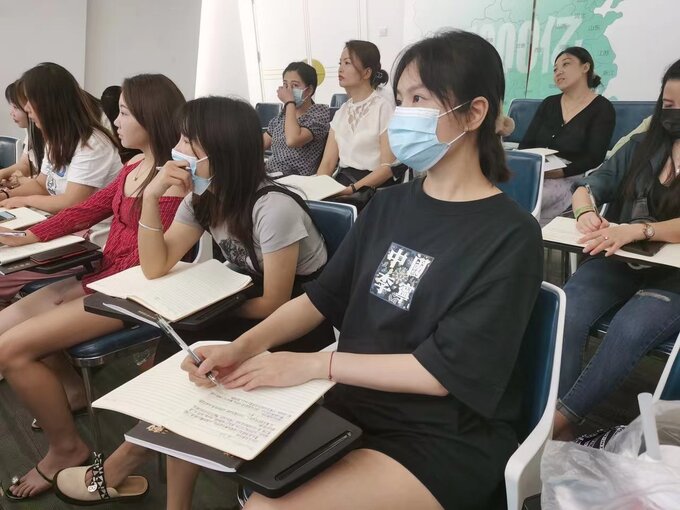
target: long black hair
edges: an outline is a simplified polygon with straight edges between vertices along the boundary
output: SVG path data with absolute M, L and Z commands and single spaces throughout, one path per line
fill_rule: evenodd
M 260 122 L 256 111 L 249 103 L 237 98 L 210 96 L 188 101 L 180 111 L 179 116 L 180 133 L 189 139 L 190 143 L 198 143 L 206 153 L 212 178 L 209 191 L 199 196 L 194 194 L 193 205 L 196 219 L 205 229 L 226 223 L 229 234 L 247 247 L 253 247 L 253 233 L 252 212 L 256 192 L 264 182 L 271 183 L 266 174 L 264 162 L 264 150 Z
M 45 143 L 41 131 L 35 125 L 34 121 L 29 118 L 27 130 L 28 135 L 27 144 L 27 151 L 34 153 L 35 165 L 29 157 L 29 170 L 31 177 L 35 176 L 39 173 L 44 155 L 44 149 Z M 5 97 L 7 102 L 19 108 L 25 113 L 24 106 L 27 100 L 23 94 L 22 82 L 19 79 L 7 86 L 5 90 Z
M 647 169 L 650 160 L 661 150 L 663 155 L 663 165 L 654 171 L 657 178 L 662 171 L 667 160 L 671 155 L 673 139 L 661 124 L 661 115 L 663 107 L 663 93 L 667 82 L 671 80 L 680 80 L 680 59 L 669 67 L 663 77 L 660 93 L 658 97 L 647 133 L 635 152 L 625 179 L 622 184 L 622 195 L 629 200 L 635 199 L 636 193 L 636 182 L 641 173 Z M 671 217 L 680 215 L 680 178 L 676 177 L 675 172 L 671 171 L 669 178 L 665 184 L 673 191 L 666 194 L 658 209 L 658 217 Z
M 488 113 L 477 130 L 477 141 L 480 165 L 484 176 L 493 183 L 506 181 L 510 174 L 506 164 L 505 155 L 500 139 L 495 130 L 495 122 L 501 112 L 501 104 L 505 91 L 505 80 L 501 58 L 493 46 L 479 35 L 463 31 L 456 30 L 443 32 L 415 43 L 404 51 L 399 60 L 394 73 L 393 90 L 396 98 L 398 82 L 405 69 L 412 63 L 417 67 L 422 84 L 440 101 L 448 108 L 463 105 L 453 115 L 460 113 L 464 115 L 469 111 L 470 101 L 477 97 L 485 97 L 488 103 Z

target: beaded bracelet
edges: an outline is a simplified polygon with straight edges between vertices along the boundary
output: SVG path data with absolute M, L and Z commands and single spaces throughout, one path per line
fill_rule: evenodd
M 595 210 L 593 206 L 589 205 L 578 208 L 574 211 L 574 215 L 576 220 L 578 221 L 579 217 L 584 214 L 588 212 L 595 212 Z

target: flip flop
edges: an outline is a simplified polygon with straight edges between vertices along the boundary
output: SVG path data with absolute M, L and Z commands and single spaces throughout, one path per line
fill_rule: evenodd
M 72 415 L 75 419 L 75 417 L 84 415 L 88 413 L 88 409 L 86 405 L 85 407 L 72 411 Z M 42 432 L 42 427 L 38 424 L 37 419 L 34 418 L 30 426 L 32 431 L 37 432 Z
M 95 463 L 89 466 L 69 468 L 59 471 L 54 478 L 54 491 L 58 498 L 68 503 L 79 506 L 91 506 L 116 502 L 131 502 L 144 498 L 148 492 L 149 488 L 148 482 L 144 477 L 135 475 L 128 476 L 123 483 L 114 488 L 108 488 L 105 481 L 103 466 L 103 459 L 101 454 L 95 454 Z M 93 473 L 89 484 L 84 483 L 89 471 Z
M 31 496 L 26 496 L 20 497 L 13 494 L 9 489 L 15 485 L 19 484 L 20 480 L 20 476 L 13 476 L 10 485 L 7 490 L 3 490 L 4 495 L 8 500 L 13 501 L 23 501 L 28 499 L 32 499 L 38 497 L 42 495 L 50 489 L 43 491 L 35 495 Z M 47 477 L 40 469 L 36 463 L 35 469 L 38 474 L 53 487 L 54 480 Z

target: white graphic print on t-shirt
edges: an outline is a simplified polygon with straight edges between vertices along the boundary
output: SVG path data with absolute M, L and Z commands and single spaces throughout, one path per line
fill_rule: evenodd
M 370 289 L 370 293 L 398 307 L 408 311 L 412 302 L 413 296 L 422 278 L 434 260 L 432 256 L 426 255 L 392 242 L 381 262 L 376 272 Z

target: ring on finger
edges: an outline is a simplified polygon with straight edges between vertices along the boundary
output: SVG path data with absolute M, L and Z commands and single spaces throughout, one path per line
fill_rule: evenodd
M 609 240 L 609 237 L 608 236 L 604 236 L 604 240 L 607 241 Z

